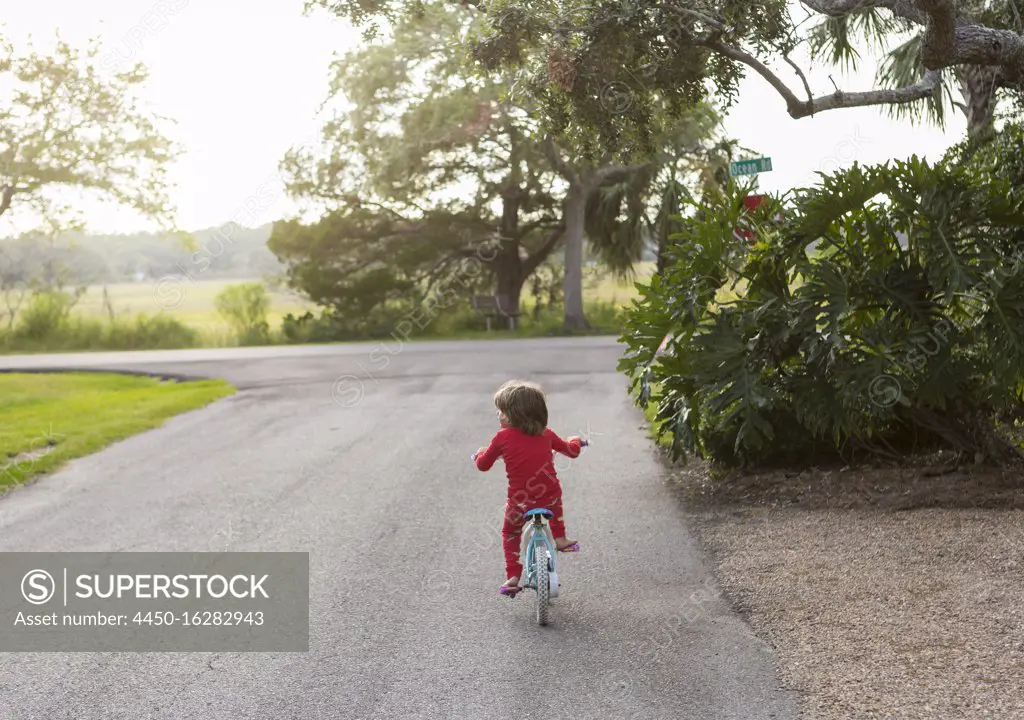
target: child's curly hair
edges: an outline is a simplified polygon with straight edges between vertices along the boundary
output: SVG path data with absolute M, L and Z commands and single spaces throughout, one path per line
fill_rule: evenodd
M 546 430 L 548 422 L 548 412 L 544 394 L 537 385 L 525 381 L 516 380 L 507 382 L 500 387 L 494 397 L 495 406 L 507 419 L 509 424 L 528 435 L 539 436 Z

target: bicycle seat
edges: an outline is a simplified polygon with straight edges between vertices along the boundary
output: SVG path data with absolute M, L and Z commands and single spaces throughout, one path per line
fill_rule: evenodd
M 524 517 L 530 517 L 540 515 L 546 518 L 550 518 L 553 517 L 553 512 L 545 508 L 538 508 L 527 511 L 528 512 L 524 513 Z

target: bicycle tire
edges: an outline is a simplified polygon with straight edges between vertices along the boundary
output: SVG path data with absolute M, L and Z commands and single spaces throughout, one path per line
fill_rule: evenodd
M 540 544 L 536 549 L 535 555 L 536 603 L 536 616 L 538 624 L 543 626 L 548 624 L 549 617 L 550 585 L 548 551 L 546 545 Z

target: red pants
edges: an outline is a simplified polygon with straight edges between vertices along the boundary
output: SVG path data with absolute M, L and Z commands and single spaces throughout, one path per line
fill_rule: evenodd
M 561 494 L 556 497 L 520 503 L 514 503 L 511 499 L 507 502 L 502 533 L 506 568 L 506 578 L 521 577 L 523 569 L 520 560 L 521 535 L 524 522 L 524 513 L 532 509 L 545 508 L 551 511 L 554 515 L 548 520 L 551 531 L 554 538 L 564 538 L 566 534 L 563 518 Z

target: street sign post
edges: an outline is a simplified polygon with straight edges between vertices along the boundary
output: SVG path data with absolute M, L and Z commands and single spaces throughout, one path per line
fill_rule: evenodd
M 730 176 L 754 175 L 759 173 L 772 171 L 772 164 L 771 159 L 767 157 L 735 161 L 730 163 Z

